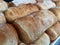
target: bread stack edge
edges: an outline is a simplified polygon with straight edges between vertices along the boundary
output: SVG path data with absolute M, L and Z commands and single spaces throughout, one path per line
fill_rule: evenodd
M 36 0 L 36 3 L 29 3 L 25 4 L 25 3 L 20 4 L 17 6 L 12 2 L 10 2 L 8 3 L 2 0 L 0 2 L 1 3 L 0 6 L 0 45 L 49 45 L 57 39 L 60 35 L 60 10 L 59 6 L 56 5 L 56 2 L 58 1 L 54 0 L 47 0 L 49 1 L 45 0 Z M 47 3 L 50 2 L 52 3 Z

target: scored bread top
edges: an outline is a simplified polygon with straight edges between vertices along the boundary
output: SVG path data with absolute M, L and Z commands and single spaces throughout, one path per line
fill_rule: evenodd
M 8 21 L 13 21 L 18 18 L 26 16 L 29 14 L 30 14 L 36 11 L 40 11 L 39 10 L 38 6 L 37 6 L 33 4 L 25 4 L 17 7 L 13 7 L 9 8 L 6 12 L 5 10 L 5 15 Z
M 51 12 L 47 10 L 42 10 L 40 11 L 39 11 L 35 13 L 33 13 L 27 16 L 20 18 L 16 19 L 13 23 L 13 24 L 16 28 L 23 41 L 26 43 L 32 43 L 33 42 L 40 37 L 41 34 L 45 32 L 43 31 L 47 31 L 45 30 L 47 29 L 55 23 L 57 22 L 57 20 L 54 14 Z

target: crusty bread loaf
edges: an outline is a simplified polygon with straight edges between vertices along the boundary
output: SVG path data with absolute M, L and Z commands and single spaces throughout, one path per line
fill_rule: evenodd
M 55 15 L 51 12 L 47 10 L 41 10 L 41 11 L 34 13 L 24 17 L 17 19 L 13 22 L 13 24 L 16 28 L 18 32 L 21 39 L 26 43 L 32 43 L 37 39 L 38 39 L 43 32 L 48 28 L 51 26 L 57 21 Z
M 46 31 L 46 32 L 49 36 L 52 42 L 53 41 L 60 35 L 60 23 L 58 21 L 57 23 L 52 26 L 52 27 L 47 30 Z
M 55 3 L 50 0 L 45 0 L 42 2 L 38 2 L 37 5 L 42 9 L 49 9 L 53 7 L 56 7 Z
M 54 13 L 58 20 L 60 21 L 60 8 L 58 7 L 54 8 L 51 8 L 50 11 Z
M 45 33 L 43 33 L 39 39 L 33 44 L 30 45 L 50 45 L 50 40 L 49 36 Z
M 59 36 L 60 34 L 60 22 L 58 22 L 53 26 L 51 27 L 56 31 Z
M 9 8 L 6 12 L 5 10 L 5 15 L 8 21 L 12 21 L 18 18 L 23 17 L 29 14 L 39 10 L 38 6 L 37 6 L 33 4 L 24 4 L 24 5 L 16 7 Z
M 3 24 L 5 25 L 0 25 L 0 45 L 18 45 L 18 37 L 16 31 L 13 27 L 12 25 L 8 24 Z
M 50 29 L 46 30 L 46 33 L 49 35 L 51 42 L 55 40 L 58 36 L 57 32 L 52 28 L 48 28 Z
M 6 20 L 4 15 L 1 11 L 0 13 L 0 25 L 3 24 L 7 23 L 6 22 Z
M 5 11 L 8 7 L 7 3 L 2 0 L 0 0 L 0 11 Z

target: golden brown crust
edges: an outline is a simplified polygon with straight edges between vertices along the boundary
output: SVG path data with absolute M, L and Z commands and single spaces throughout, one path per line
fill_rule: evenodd
M 18 37 L 16 31 L 13 27 L 13 26 L 9 24 L 5 24 L 1 26 L 0 24 L 0 35 L 2 38 L 1 39 L 0 37 L 0 41 L 3 41 L 1 42 L 0 43 L 2 45 L 17 45 L 18 43 Z M 4 35 L 3 37 L 1 35 L 3 34 Z M 5 37 L 7 38 L 3 38 L 4 37 Z M 2 40 L 3 39 L 5 40 Z
M 41 34 L 45 31 L 47 30 L 45 29 L 47 29 L 51 26 L 57 21 L 56 18 L 53 13 L 47 10 L 42 10 L 40 11 L 29 15 L 15 20 L 13 23 L 16 28 L 18 32 L 21 37 L 22 40 L 26 43 L 32 43 L 39 38 Z
M 60 34 L 60 22 L 58 22 L 54 25 L 53 26 L 52 28 L 56 31 L 59 36 Z
M 23 5 L 18 7 L 14 7 L 10 8 L 6 11 L 5 10 L 5 15 L 8 21 L 12 21 L 18 18 L 22 17 L 27 16 L 27 15 L 39 10 L 39 9 L 36 5 L 32 4 L 25 4 Z
M 49 35 L 51 42 L 55 40 L 58 36 L 57 32 L 52 28 L 48 28 L 50 29 L 46 30 L 46 33 Z

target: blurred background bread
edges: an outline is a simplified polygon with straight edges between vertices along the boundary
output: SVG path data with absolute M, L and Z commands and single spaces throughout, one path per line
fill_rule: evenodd
M 0 45 L 18 45 L 18 36 L 16 31 L 12 25 L 8 24 L 3 24 L 5 25 L 0 25 Z
M 0 11 L 5 11 L 8 7 L 8 6 L 6 2 L 2 0 L 3 1 L 0 0 Z
M 44 2 L 38 2 L 37 5 L 42 9 L 49 9 L 57 6 L 56 5 L 56 4 L 50 0 L 42 0 Z M 37 0 L 39 1 L 41 0 L 39 0 Z
M 0 45 L 50 45 L 50 43 L 58 38 L 59 35 L 60 37 L 60 8 L 58 8 L 59 6 L 59 1 L 57 0 L 15 0 L 17 1 L 13 0 L 14 1 L 10 0 L 10 2 L 8 1 L 9 2 L 4 2 L 7 0 L 0 0 Z

